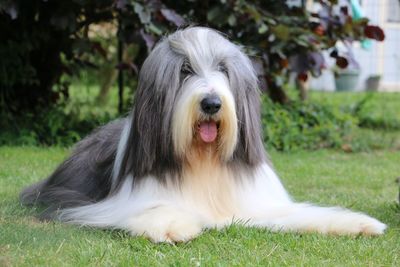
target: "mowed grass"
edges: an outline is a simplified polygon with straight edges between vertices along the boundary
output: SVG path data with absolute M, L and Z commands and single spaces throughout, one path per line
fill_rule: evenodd
M 400 266 L 400 222 L 399 209 L 396 203 L 398 188 L 394 181 L 399 174 L 400 152 L 383 152 L 348 154 L 333 151 L 299 152 L 285 154 L 275 152 L 270 156 L 285 185 L 296 200 L 312 202 L 323 205 L 338 205 L 365 212 L 376 217 L 389 225 L 389 229 L 385 235 L 377 237 L 324 236 L 316 234 L 274 233 L 261 229 L 245 228 L 236 224 L 222 231 L 210 230 L 191 242 L 176 245 L 154 244 L 143 238 L 134 238 L 121 231 L 111 231 L 79 227 L 53 222 L 41 222 L 34 218 L 35 210 L 21 206 L 18 202 L 18 193 L 23 187 L 48 175 L 68 153 L 68 149 L 58 148 L 16 147 L 0 147 L 0 266 L 285 266 Z

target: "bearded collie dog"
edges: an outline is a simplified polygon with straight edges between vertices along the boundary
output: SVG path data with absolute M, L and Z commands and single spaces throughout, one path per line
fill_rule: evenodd
M 336 207 L 320 207 L 309 204 L 294 202 L 284 188 L 267 158 L 263 145 L 260 121 L 260 95 L 257 78 L 250 60 L 239 47 L 214 30 L 202 27 L 192 27 L 177 31 L 161 40 L 149 55 L 142 67 L 131 113 L 125 118 L 114 121 L 98 129 L 77 144 L 71 155 L 46 179 L 25 189 L 21 194 L 21 203 L 28 205 L 38 204 L 47 207 L 40 217 L 79 225 L 126 230 L 134 236 L 142 235 L 155 242 L 177 242 L 191 240 L 208 228 L 223 228 L 236 221 L 243 222 L 245 226 L 261 227 L 276 231 L 315 232 L 325 234 L 376 235 L 383 234 L 386 225 L 367 215 Z

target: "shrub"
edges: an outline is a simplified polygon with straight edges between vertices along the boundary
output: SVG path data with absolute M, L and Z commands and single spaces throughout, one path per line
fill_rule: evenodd
M 68 106 L 64 104 L 47 108 L 35 113 L 27 113 L 19 117 L 14 116 L 0 122 L 0 128 L 3 129 L 0 133 L 0 145 L 48 145 L 71 146 L 92 131 L 94 128 L 107 122 L 115 117 L 107 112 L 83 112 L 79 105 Z
M 68 96 L 68 85 L 60 79 L 63 74 L 74 74 L 84 66 L 93 66 L 84 57 L 88 54 L 95 54 L 102 51 L 97 43 L 91 41 L 87 35 L 87 28 L 90 24 L 108 21 L 113 19 L 112 0 L 98 1 L 89 0 L 75 1 L 39 0 L 6 0 L 0 2 L 0 30 L 1 34 L 0 51 L 0 108 L 19 117 L 28 111 L 35 112 L 40 108 L 46 108 L 58 104 L 60 99 Z
M 263 97 L 262 122 L 264 134 L 264 141 L 267 147 L 283 151 L 302 149 L 335 148 L 339 148 L 343 145 L 346 138 L 357 125 L 357 119 L 346 113 L 314 103 L 295 101 L 285 105 L 272 102 L 270 99 Z
M 360 101 L 353 107 L 352 112 L 359 120 L 359 127 L 366 128 L 382 130 L 396 131 L 400 130 L 400 122 L 399 113 L 397 108 L 391 110 L 386 108 L 386 106 L 389 106 L 389 102 L 386 102 L 383 106 L 383 103 L 375 103 L 374 99 L 377 95 L 373 93 L 369 93 Z M 378 109 L 380 112 L 375 111 Z M 398 104 L 396 101 L 396 105 Z
M 300 149 L 339 148 L 343 143 L 345 138 L 351 131 L 356 124 L 356 119 L 332 108 L 328 108 L 321 105 L 307 102 L 294 101 L 287 105 L 283 105 L 273 102 L 264 95 L 262 105 L 262 121 L 265 145 L 269 148 L 285 151 Z M 0 145 L 6 144 L 10 145 L 50 145 L 71 146 L 98 126 L 114 119 L 116 115 L 102 109 L 86 108 L 91 103 L 82 103 L 76 100 L 71 104 L 64 104 L 49 108 L 36 113 L 28 113 L 19 118 L 11 117 L 0 122 L 0 128 L 5 129 L 0 134 Z

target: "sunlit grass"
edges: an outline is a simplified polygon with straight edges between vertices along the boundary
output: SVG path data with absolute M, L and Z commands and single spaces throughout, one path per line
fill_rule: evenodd
M 400 218 L 399 209 L 396 203 L 398 188 L 394 181 L 399 174 L 400 152 L 381 152 L 348 154 L 327 150 L 314 152 L 272 153 L 271 158 L 286 187 L 296 200 L 303 201 L 307 200 L 322 205 L 338 205 L 365 212 L 376 217 L 389 225 L 388 233 L 379 237 L 343 237 L 306 234 L 272 233 L 266 230 L 244 228 L 236 225 L 222 231 L 211 230 L 189 243 L 174 245 L 154 244 L 143 238 L 134 238 L 121 231 L 109 231 L 71 226 L 51 222 L 43 223 L 34 218 L 35 211 L 21 206 L 18 202 L 18 194 L 21 188 L 48 175 L 52 170 L 68 153 L 68 149 L 56 148 L 16 147 L 0 147 L 0 266 L 175 266 L 348 266 L 400 266 Z

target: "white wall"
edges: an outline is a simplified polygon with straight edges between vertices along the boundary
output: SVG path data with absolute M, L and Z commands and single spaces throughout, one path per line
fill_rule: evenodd
M 365 80 L 371 75 L 382 75 L 380 90 L 400 91 L 400 16 L 398 19 L 399 23 L 388 22 L 388 14 L 395 14 L 399 14 L 398 11 L 389 13 L 392 9 L 398 8 L 399 0 L 384 0 L 380 1 L 374 0 L 362 0 L 364 15 L 370 19 L 370 23 L 378 25 L 384 29 L 386 37 L 385 42 L 380 42 L 372 41 L 372 45 L 369 50 L 362 49 L 359 44 L 355 44 L 353 51 L 357 60 L 361 67 L 361 75 L 356 90 L 364 90 L 365 86 Z M 329 68 L 334 65 L 334 61 L 330 59 L 329 55 L 325 55 L 328 64 L 328 69 L 324 71 L 322 77 L 310 79 L 310 88 L 321 90 L 326 90 L 330 91 L 334 90 L 334 80 L 333 75 Z

